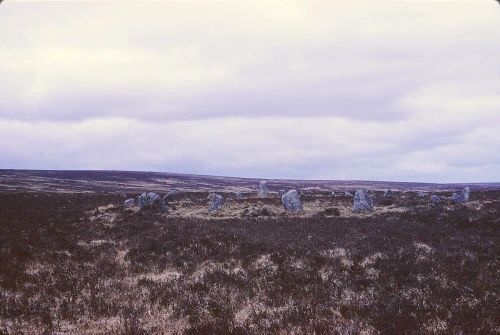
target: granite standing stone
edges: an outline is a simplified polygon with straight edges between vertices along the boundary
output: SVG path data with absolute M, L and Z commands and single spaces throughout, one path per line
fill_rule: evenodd
M 364 212 L 369 212 L 373 211 L 373 202 L 370 196 L 366 190 L 362 189 L 356 191 L 354 198 L 354 202 L 353 206 L 352 211 L 357 213 Z
M 463 191 L 459 193 L 454 193 L 451 199 L 458 203 L 465 203 L 469 201 L 470 192 L 470 188 L 468 186 L 466 187 L 465 187 Z
M 209 207 L 208 212 L 213 212 L 222 209 L 224 201 L 224 199 L 221 195 L 213 193 L 210 193 L 207 199 L 209 200 Z
M 258 189 L 258 193 L 259 197 L 266 197 L 268 192 L 268 186 L 266 181 L 260 181 L 259 184 Z
M 174 196 L 178 194 L 178 191 L 174 189 L 174 190 L 169 191 L 164 197 L 163 200 L 165 201 L 170 200 L 174 198 Z
M 440 196 L 436 195 L 431 195 L 430 200 L 431 205 L 436 205 L 440 203 L 441 201 L 441 200 Z
M 282 196 L 282 203 L 285 209 L 285 210 L 295 212 L 302 211 L 303 209 L 299 194 L 294 188 L 286 193 Z
M 141 209 L 146 208 L 153 208 L 162 212 L 166 212 L 166 207 L 164 202 L 162 198 L 157 194 L 153 192 L 146 192 L 141 194 L 138 198 L 138 204 Z
M 132 198 L 125 200 L 124 203 L 124 207 L 131 207 L 135 206 L 135 200 Z

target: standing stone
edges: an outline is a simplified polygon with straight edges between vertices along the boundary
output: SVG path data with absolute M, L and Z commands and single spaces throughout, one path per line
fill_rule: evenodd
M 466 187 L 465 187 L 463 191 L 459 193 L 454 193 L 451 199 L 458 203 L 465 203 L 469 201 L 470 192 L 470 188 L 468 186 Z
M 164 201 L 171 200 L 178 192 L 178 191 L 174 189 L 174 190 L 169 191 L 164 197 L 163 199 Z
M 162 198 L 157 194 L 153 192 L 146 192 L 141 194 L 138 198 L 138 203 L 141 209 L 151 207 L 149 208 L 153 208 L 162 212 L 166 212 L 166 207 L 164 202 Z
M 224 199 L 221 195 L 213 193 L 210 193 L 207 199 L 209 200 L 209 207 L 208 212 L 213 212 L 222 209 L 223 203 L 224 203 Z
M 285 210 L 295 212 L 302 211 L 303 209 L 299 194 L 294 188 L 286 193 L 282 196 L 282 203 L 285 209 Z
M 260 181 L 259 184 L 258 189 L 258 193 L 259 197 L 266 197 L 268 192 L 268 188 L 267 183 L 266 181 Z
M 354 202 L 352 210 L 354 212 L 369 212 L 373 211 L 373 202 L 367 191 L 363 189 L 359 190 L 357 190 L 354 197 Z
M 469 201 L 470 193 L 470 187 L 468 186 L 467 185 L 464 189 L 463 193 L 466 200 L 467 201 Z
M 441 198 L 437 195 L 431 195 L 430 200 L 431 205 L 436 205 L 441 202 Z
M 124 201 L 124 207 L 131 207 L 135 206 L 135 202 L 133 198 L 131 198 Z
M 335 192 L 332 192 L 330 196 L 333 197 L 335 197 Z
M 384 195 L 382 196 L 387 197 L 391 197 L 393 196 L 393 192 L 389 189 L 387 189 L 384 193 Z

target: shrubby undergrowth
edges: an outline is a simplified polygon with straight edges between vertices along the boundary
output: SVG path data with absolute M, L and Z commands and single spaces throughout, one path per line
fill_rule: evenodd
M 412 197 L 404 200 L 411 210 L 400 212 L 395 211 L 369 216 L 342 217 L 336 208 L 325 209 L 325 214 L 312 217 L 267 216 L 210 220 L 169 217 L 153 211 L 133 212 L 120 208 L 123 197 L 113 194 L 76 194 L 20 193 L 0 194 L 0 334 L 275 334 L 494 334 L 500 327 L 498 308 L 499 267 L 499 192 L 476 193 L 477 207 L 459 205 L 431 208 Z M 96 208 L 112 203 L 116 206 Z

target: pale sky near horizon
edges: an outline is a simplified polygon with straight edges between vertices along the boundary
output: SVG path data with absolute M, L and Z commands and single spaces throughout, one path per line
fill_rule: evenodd
M 500 5 L 493 0 L 405 1 L 218 2 L 208 1 L 73 1 L 5 0 L 0 7 L 0 168 L 49 169 L 96 169 L 139 170 L 265 178 L 346 179 L 437 182 L 500 182 Z

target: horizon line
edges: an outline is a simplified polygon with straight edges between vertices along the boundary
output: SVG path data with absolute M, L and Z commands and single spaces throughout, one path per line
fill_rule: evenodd
M 225 175 L 195 174 L 197 173 L 185 173 L 162 171 L 129 170 L 105 169 L 28 169 L 4 168 L 0 168 L 0 172 L 5 171 L 46 172 L 111 172 L 134 173 L 171 174 L 169 175 L 190 176 L 206 177 L 215 178 L 229 178 L 238 179 L 261 180 L 290 181 L 299 182 L 357 182 L 380 183 L 399 183 L 437 185 L 466 185 L 464 184 L 472 185 L 495 184 L 500 184 L 500 181 L 465 182 L 432 182 L 410 181 L 396 181 L 378 180 L 356 179 L 307 179 L 285 178 L 272 178 L 248 177 Z

